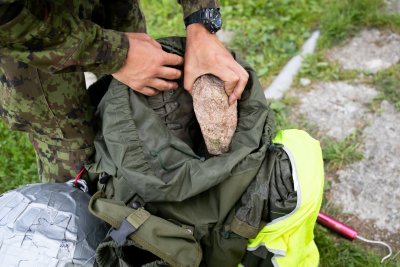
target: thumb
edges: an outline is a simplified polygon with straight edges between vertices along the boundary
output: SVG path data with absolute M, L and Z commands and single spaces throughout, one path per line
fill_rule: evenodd
M 189 71 L 185 71 L 184 74 L 184 88 L 189 92 L 191 92 L 193 87 L 193 85 L 196 79 L 201 76 L 196 73 Z
M 221 79 L 224 83 L 225 91 L 228 96 L 230 96 L 236 87 L 238 82 L 239 82 L 239 77 L 235 72 L 230 69 L 226 68 L 222 69 L 218 69 L 220 70 L 214 74 L 213 72 L 213 74 Z

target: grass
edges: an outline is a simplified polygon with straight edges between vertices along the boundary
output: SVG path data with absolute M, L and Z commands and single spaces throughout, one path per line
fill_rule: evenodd
M 251 1 L 233 0 L 220 0 L 222 8 L 221 10 L 224 20 L 223 30 L 234 31 L 236 35 L 230 46 L 234 50 L 257 70 L 259 77 L 263 80 L 265 85 L 271 80 L 272 76 L 278 73 L 282 65 L 294 55 L 296 54 L 306 38 L 310 36 L 310 29 L 317 28 L 319 17 L 322 13 L 322 8 L 319 0 L 293 0 L 275 1 L 255 0 Z M 156 38 L 174 35 L 184 35 L 184 28 L 181 14 L 175 11 L 180 8 L 176 1 L 142 1 L 141 3 L 147 18 L 149 34 Z
M 222 10 L 223 16 L 226 20 L 225 29 L 235 31 L 236 35 L 231 45 L 231 47 L 246 59 L 257 71 L 259 76 L 264 84 L 269 83 L 273 77 L 290 58 L 297 54 L 304 41 L 309 37 L 313 29 L 318 27 L 319 18 L 323 11 L 323 8 L 318 0 L 295 0 L 273 1 L 258 0 L 254 1 L 228 1 L 220 1 L 224 7 Z
M 10 132 L 5 125 L 0 120 L 0 160 L 1 164 L 0 171 L 0 193 L 17 187 L 21 185 L 36 182 L 38 181 L 36 162 L 34 151 L 25 133 Z
M 365 248 L 355 241 L 351 242 L 351 241 L 340 238 L 335 234 L 333 234 L 325 228 L 319 225 L 317 225 L 315 229 L 315 240 L 318 246 L 320 254 L 321 260 L 321 267 L 372 267 L 381 266 L 380 262 L 380 258 L 376 256 L 374 252 L 365 249 Z M 384 266 L 397 266 L 390 263 L 383 265 Z
M 350 71 L 342 69 L 339 63 L 334 63 L 329 61 L 325 59 L 323 52 L 319 52 L 306 56 L 303 62 L 302 67 L 299 73 L 298 78 L 305 78 L 303 77 L 309 78 L 314 81 L 328 81 L 349 80 L 354 79 L 361 74 L 356 71 Z
M 277 132 L 281 130 L 295 128 L 300 128 L 298 122 L 295 122 L 289 118 L 290 114 L 289 115 L 290 107 L 290 103 L 289 101 L 288 103 L 286 99 L 282 101 L 281 100 L 277 100 L 271 101 L 270 108 L 274 111 L 275 117 L 275 131 Z
M 378 72 L 374 77 L 373 83 L 380 92 L 381 93 L 378 97 L 379 100 L 385 99 L 391 102 L 395 105 L 396 109 L 400 111 L 400 64 L 397 64 L 392 67 L 388 69 Z
M 384 11 L 384 0 L 343 0 L 337 1 L 325 0 L 324 2 L 327 7 L 321 20 L 320 27 L 322 32 L 321 47 L 329 47 L 340 42 L 353 35 L 362 28 L 374 27 L 381 28 L 386 27 L 397 31 L 400 27 L 400 15 L 391 15 L 385 12 Z
M 336 141 L 332 139 L 328 138 L 322 141 L 322 146 L 323 158 L 327 168 L 330 171 L 337 170 L 343 167 L 343 166 L 363 159 L 363 154 L 359 151 L 359 147 L 361 143 L 361 131 L 356 131 L 341 141 Z
M 356 78 L 360 73 L 345 72 L 336 64 L 327 62 L 323 55 L 326 49 L 350 37 L 363 27 L 380 27 L 398 31 L 400 27 L 400 16 L 386 14 L 382 12 L 383 0 L 272 0 L 268 1 L 262 0 L 245 1 L 241 0 L 220 0 L 224 22 L 223 29 L 236 32 L 230 47 L 255 68 L 264 86 L 270 83 L 288 60 L 297 53 L 304 42 L 316 28 L 321 30 L 321 39 L 319 43 L 319 53 L 313 56 L 307 57 L 300 75 L 317 81 L 344 80 Z M 20 133 L 10 132 L 0 121 L 0 193 L 19 185 L 37 181 L 34 153 L 25 135 Z M 321 266 L 379 266 L 379 256 L 361 246 L 338 238 L 318 225 L 315 230 L 316 240 L 321 256 Z M 162 0 L 158 1 L 142 0 L 141 4 L 147 19 L 148 31 L 154 38 L 176 35 L 184 36 L 185 32 L 179 5 L 176 0 Z M 363 156 L 357 151 L 360 136 L 356 133 L 340 143 L 324 139 L 324 159 L 331 168 L 338 168 L 343 165 L 358 160 Z M 382 93 L 381 98 L 389 99 L 399 110 L 400 102 L 399 89 L 400 67 L 396 66 L 391 69 L 377 74 L 372 82 Z M 289 97 L 271 104 L 276 114 L 277 129 L 308 127 L 300 123 L 291 121 L 289 114 L 292 106 L 297 102 Z M 400 266 L 400 260 L 390 262 L 387 266 Z

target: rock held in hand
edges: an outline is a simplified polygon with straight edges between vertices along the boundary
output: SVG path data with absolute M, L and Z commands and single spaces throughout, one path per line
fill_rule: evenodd
M 214 75 L 208 74 L 199 77 L 195 82 L 193 86 L 192 93 L 194 110 L 202 132 L 209 154 L 218 155 L 229 151 L 229 146 L 237 126 L 237 102 L 231 105 L 229 105 L 228 97 L 224 89 L 224 82 Z

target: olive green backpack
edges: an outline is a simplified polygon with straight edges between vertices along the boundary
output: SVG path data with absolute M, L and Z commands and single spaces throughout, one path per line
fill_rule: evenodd
M 97 108 L 99 128 L 95 141 L 96 153 L 94 163 L 86 167 L 90 173 L 99 177 L 99 190 L 91 199 L 89 208 L 92 213 L 112 226 L 110 233 L 97 250 L 97 265 L 105 266 L 237 266 L 245 254 L 249 238 L 254 238 L 267 222 L 273 219 L 273 209 L 282 214 L 289 214 L 296 205 L 296 197 L 291 180 L 291 172 L 287 157 L 283 152 L 270 164 L 271 141 L 273 136 L 273 114 L 266 101 L 255 72 L 245 63 L 237 59 L 250 74 L 249 81 L 238 104 L 238 124 L 228 153 L 213 158 L 205 152 L 200 130 L 194 116 L 191 96 L 183 89 L 181 80 L 179 89 L 164 93 L 157 99 L 140 94 L 115 80 L 107 83 L 108 89 Z M 184 55 L 185 38 L 166 38 L 159 41 L 167 52 Z M 167 105 L 177 108 L 160 111 Z M 96 83 L 104 87 L 104 79 Z M 282 190 L 288 194 L 278 194 Z

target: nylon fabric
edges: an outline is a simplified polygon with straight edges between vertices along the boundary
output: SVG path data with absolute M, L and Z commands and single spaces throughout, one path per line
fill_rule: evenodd
M 148 98 L 113 80 L 98 107 L 97 114 L 100 124 L 100 130 L 95 139 L 96 152 L 95 163 L 88 170 L 100 173 L 105 172 L 113 176 L 104 188 L 108 198 L 124 202 L 128 207 L 137 196 L 146 202 L 145 208 L 154 210 L 153 215 L 185 225 L 193 229 L 192 235 L 201 247 L 203 253 L 202 264 L 209 266 L 234 266 L 239 263 L 246 249 L 247 239 L 230 231 L 231 222 L 234 217 L 235 205 L 259 170 L 266 156 L 273 134 L 273 114 L 266 101 L 255 72 L 245 63 L 237 59 L 250 74 L 250 79 L 240 100 L 238 109 L 239 123 L 231 144 L 230 151 L 223 155 L 206 159 L 169 130 L 162 118 L 150 106 Z M 185 38 L 166 38 L 159 40 L 165 50 L 182 55 L 184 54 Z M 188 94 L 179 81 L 178 94 Z M 134 236 L 151 222 L 147 221 L 131 236 Z M 158 241 L 147 235 L 146 243 L 154 243 Z M 108 210 L 110 214 L 114 210 Z M 162 258 L 167 259 L 165 254 Z
M 253 251 L 261 246 L 265 246 L 268 250 L 274 254 L 272 261 L 275 266 L 292 267 L 303 267 L 318 266 L 319 260 L 319 253 L 314 241 L 313 231 L 317 216 L 321 205 L 323 192 L 324 176 L 322 154 L 320 146 L 318 141 L 310 137 L 306 132 L 298 130 L 285 130 L 278 133 L 273 142 L 283 145 L 290 159 L 293 169 L 294 183 L 298 183 L 296 187 L 298 200 L 296 209 L 287 215 L 274 220 L 266 225 L 255 238 L 249 241 L 248 250 Z

